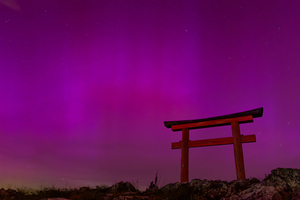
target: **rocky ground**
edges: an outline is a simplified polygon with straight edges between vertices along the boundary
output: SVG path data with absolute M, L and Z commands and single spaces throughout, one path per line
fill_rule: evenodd
M 300 169 L 282 168 L 278 168 L 271 171 L 271 173 L 264 180 L 260 181 L 255 178 L 243 180 L 236 180 L 231 182 L 216 180 L 214 181 L 195 179 L 190 182 L 182 183 L 171 183 L 159 188 L 154 184 L 152 183 L 148 189 L 142 192 L 138 190 L 129 182 L 120 182 L 110 187 L 98 187 L 94 189 L 83 187 L 79 189 L 65 190 L 51 189 L 30 193 L 22 191 L 7 189 L 9 190 L 0 189 L 0 199 L 7 200 L 12 199 L 23 200 L 21 199 L 40 200 L 124 200 L 205 200 L 253 200 L 257 199 L 264 200 L 300 200 Z

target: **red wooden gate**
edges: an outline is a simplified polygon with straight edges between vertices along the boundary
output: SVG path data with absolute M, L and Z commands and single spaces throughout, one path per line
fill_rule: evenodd
M 242 146 L 242 143 L 256 142 L 256 138 L 254 134 L 245 136 L 240 134 L 240 124 L 253 122 L 253 118 L 262 117 L 263 112 L 263 108 L 260 108 L 252 110 L 226 115 L 209 118 L 193 120 L 171 121 L 165 121 L 164 123 L 167 128 L 171 128 L 172 131 L 182 131 L 182 141 L 178 142 L 172 143 L 172 149 L 181 149 L 181 182 L 189 182 L 189 148 L 196 147 L 209 146 L 222 145 L 233 144 L 234 148 L 234 153 L 237 179 L 246 179 Z M 190 141 L 189 138 L 189 130 L 193 129 L 208 128 L 208 127 L 225 126 L 226 125 L 231 125 L 232 129 L 232 137 L 202 140 Z

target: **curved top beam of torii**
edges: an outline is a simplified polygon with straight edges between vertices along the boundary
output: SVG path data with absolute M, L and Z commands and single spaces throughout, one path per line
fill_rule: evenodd
M 262 117 L 263 113 L 263 107 L 262 107 L 260 108 L 259 108 L 242 112 L 241 112 L 230 114 L 219 116 L 207 118 L 190 120 L 169 121 L 165 121 L 164 123 L 165 127 L 170 128 L 175 125 L 189 124 L 192 123 L 203 122 L 216 120 L 232 118 L 248 116 L 252 116 L 253 118 Z M 243 123 L 247 123 L 245 122 L 240 122 Z

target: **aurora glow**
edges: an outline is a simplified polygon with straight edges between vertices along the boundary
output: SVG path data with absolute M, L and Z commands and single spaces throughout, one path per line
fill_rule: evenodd
M 110 185 L 120 181 L 130 181 L 145 189 L 153 180 L 158 169 L 159 186 L 180 180 L 180 150 L 171 150 L 171 143 L 181 140 L 181 134 L 165 128 L 162 122 L 168 120 L 195 119 L 221 115 L 264 107 L 264 117 L 255 119 L 253 123 L 241 125 L 241 133 L 245 135 L 256 134 L 257 143 L 243 144 L 246 176 L 262 178 L 273 169 L 279 167 L 300 168 L 300 138 L 299 133 L 300 89 L 300 1 L 207 1 L 103 0 L 99 1 L 67 0 L 0 1 L 0 152 L 0 178 L 2 187 L 15 186 L 38 187 L 52 185 L 59 187 Z M 235 179 L 233 146 L 223 146 L 190 149 L 190 178 L 231 180 Z M 190 140 L 226 137 L 231 135 L 230 127 L 215 128 L 191 131 Z

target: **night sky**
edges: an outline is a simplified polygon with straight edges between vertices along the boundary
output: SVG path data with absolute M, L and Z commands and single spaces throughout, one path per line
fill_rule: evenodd
M 148 187 L 158 170 L 158 182 L 160 187 L 169 183 L 180 181 L 180 149 L 171 150 L 171 143 L 181 141 L 181 132 L 173 132 L 164 126 L 163 121 L 207 118 L 264 107 L 262 118 L 255 118 L 253 123 L 240 125 L 242 135 L 256 134 L 257 143 L 243 143 L 246 177 L 262 178 L 276 167 L 300 168 L 300 11 L 300 1 L 274 1 L 248 0 L 225 1 L 123 0 L 0 0 L 0 186 L 40 188 L 48 186 L 69 187 L 111 185 L 120 181 L 130 181 L 141 189 Z M 190 148 L 190 179 L 236 180 L 233 145 Z M 190 130 L 190 140 L 231 137 L 231 126 Z

